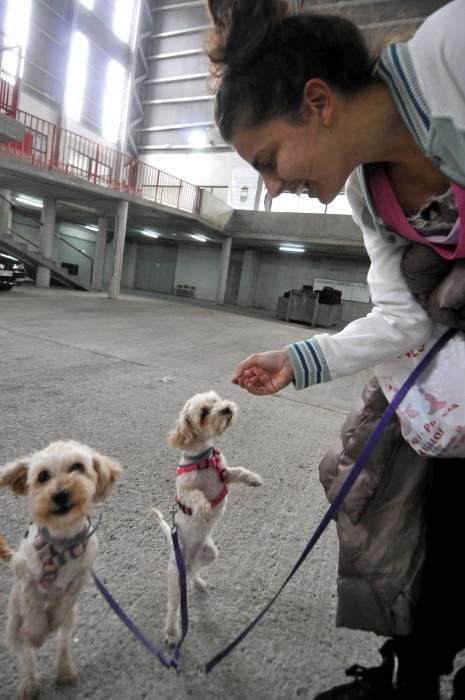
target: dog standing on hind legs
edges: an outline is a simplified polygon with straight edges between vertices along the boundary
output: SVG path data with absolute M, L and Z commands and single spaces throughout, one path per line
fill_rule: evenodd
M 176 471 L 176 499 L 178 507 L 175 519 L 181 551 L 184 559 L 188 579 L 192 581 L 196 588 L 205 589 L 206 584 L 199 574 L 200 570 L 213 562 L 218 557 L 218 551 L 212 537 L 214 527 L 225 511 L 229 484 L 240 483 L 256 487 L 263 483 L 259 475 L 242 467 L 229 468 L 223 454 L 213 448 L 213 440 L 223 434 L 235 421 L 237 406 L 232 401 L 223 400 L 214 390 L 191 397 L 185 404 L 178 418 L 175 428 L 169 435 L 170 447 L 181 449 L 181 459 Z M 172 547 L 167 573 L 168 587 L 167 614 L 165 626 L 165 640 L 171 646 L 175 645 L 180 636 L 179 621 L 180 594 L 178 572 L 175 556 Z M 153 508 L 152 513 L 172 544 L 171 530 L 159 509 Z
M 43 450 L 0 467 L 0 488 L 8 487 L 18 495 L 28 495 L 28 509 L 32 522 L 17 551 L 11 550 L 4 538 L 0 536 L 0 558 L 10 563 L 14 576 L 14 582 L 9 601 L 7 629 L 7 643 L 17 653 L 20 664 L 20 680 L 17 693 L 18 700 L 31 700 L 38 696 L 40 680 L 36 667 L 34 649 L 42 646 L 51 633 L 57 632 L 57 648 L 56 663 L 58 680 L 68 682 L 77 678 L 77 671 L 71 659 L 69 644 L 76 615 L 76 603 L 97 554 L 97 536 L 89 518 L 95 502 L 104 501 L 122 472 L 121 467 L 113 460 L 80 443 L 72 441 L 52 443 Z

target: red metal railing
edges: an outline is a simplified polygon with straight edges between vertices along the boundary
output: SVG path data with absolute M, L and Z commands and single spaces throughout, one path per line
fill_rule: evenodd
M 52 123 L 48 121 L 27 113 L 21 110 L 17 110 L 15 115 L 17 120 L 25 126 L 25 136 L 23 140 L 19 142 L 11 142 L 0 144 L 0 150 L 6 154 L 18 159 L 25 161 L 37 166 L 48 168 L 53 160 L 57 127 Z
M 57 126 L 53 123 L 16 109 L 16 118 L 25 126 L 26 134 L 22 142 L 0 144 L 0 152 L 11 157 L 28 162 L 35 166 L 45 168 L 117 191 L 124 192 L 167 206 L 194 213 L 199 213 L 200 195 L 200 188 L 127 155 Z
M 132 175 L 130 183 L 133 193 L 144 198 L 157 203 L 178 208 L 185 211 L 196 212 L 196 204 L 198 197 L 198 187 L 179 179 L 141 161 L 138 160 L 133 163 L 132 171 Z
M 127 179 L 131 157 L 65 129 L 59 129 L 59 136 L 57 144 L 57 150 L 51 168 L 62 173 L 83 179 L 94 184 L 111 189 L 130 192 L 129 183 Z
M 0 38 L 5 45 L 0 46 L 0 111 L 14 117 L 16 116 L 18 100 L 19 82 L 19 76 L 21 61 L 21 47 L 18 45 L 7 45 L 7 40 L 3 34 Z

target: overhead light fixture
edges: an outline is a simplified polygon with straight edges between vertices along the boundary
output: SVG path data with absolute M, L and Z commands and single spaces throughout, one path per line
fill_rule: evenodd
M 191 237 L 201 242 L 205 242 L 208 240 L 206 236 L 199 234 L 190 234 Z
M 155 239 L 159 237 L 159 233 L 152 231 L 148 229 L 145 229 L 141 231 L 142 234 L 148 237 L 155 238 Z
M 41 200 L 35 199 L 30 197 L 26 195 L 16 195 L 16 201 L 20 203 L 25 205 L 39 208 L 43 208 L 43 201 Z
M 94 225 L 84 225 L 84 229 L 85 228 L 91 231 L 97 231 L 99 230 L 98 226 Z
M 296 253 L 305 253 L 305 249 L 303 246 L 297 245 L 281 245 L 283 246 L 279 246 L 279 250 L 283 252 Z
M 206 147 L 208 143 L 207 134 L 202 130 L 195 130 L 190 133 L 188 138 L 190 146 L 194 148 L 201 148 Z

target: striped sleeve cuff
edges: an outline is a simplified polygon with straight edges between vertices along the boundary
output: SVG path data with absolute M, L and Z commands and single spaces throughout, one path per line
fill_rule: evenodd
M 319 383 L 330 381 L 331 377 L 329 369 L 319 344 L 316 339 L 297 342 L 286 347 L 291 362 L 294 370 L 294 382 L 296 390 L 300 390 Z

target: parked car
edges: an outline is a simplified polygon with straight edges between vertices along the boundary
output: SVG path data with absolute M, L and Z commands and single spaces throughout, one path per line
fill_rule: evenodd
M 14 257 L 5 253 L 0 252 L 0 290 L 10 290 L 13 286 L 22 284 L 26 277 L 26 273 L 24 264 L 21 261 Z

